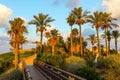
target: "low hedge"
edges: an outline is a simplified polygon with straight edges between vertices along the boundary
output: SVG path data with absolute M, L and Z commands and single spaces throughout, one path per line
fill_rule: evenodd
M 14 70 L 11 70 L 7 72 L 0 75 L 0 80 L 23 80 L 23 76 L 21 71 L 17 69 L 12 69 Z

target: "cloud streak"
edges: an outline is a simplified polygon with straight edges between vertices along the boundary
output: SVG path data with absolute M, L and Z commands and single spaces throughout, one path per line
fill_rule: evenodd
M 8 20 L 10 17 L 12 13 L 12 10 L 4 5 L 0 4 L 0 27 L 7 28 L 9 28 Z
M 112 13 L 112 16 L 116 18 L 120 18 L 120 8 L 119 10 L 120 6 L 120 3 L 119 5 L 120 1 L 120 0 L 103 0 L 103 1 L 102 5 L 106 7 L 107 11 L 107 12 Z

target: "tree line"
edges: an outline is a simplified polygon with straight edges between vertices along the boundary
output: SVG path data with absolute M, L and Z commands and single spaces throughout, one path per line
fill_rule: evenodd
M 88 11 L 87 10 L 83 11 L 82 7 L 77 7 L 79 8 L 74 8 L 70 13 L 66 19 L 66 21 L 69 25 L 71 28 L 70 36 L 67 38 L 66 42 L 65 42 L 57 29 L 54 29 L 49 32 L 47 31 L 47 27 L 51 27 L 50 22 L 56 21 L 54 20 L 56 19 L 52 19 L 48 14 L 39 13 L 38 15 L 34 15 L 33 18 L 35 18 L 28 23 L 28 24 L 37 26 L 36 27 L 36 33 L 39 32 L 40 34 L 40 41 L 35 43 L 39 44 L 38 45 L 39 49 L 38 51 L 41 53 L 43 53 L 46 51 L 50 52 L 51 52 L 53 56 L 55 52 L 55 50 L 58 50 L 58 52 L 61 48 L 62 53 L 60 54 L 63 54 L 63 52 L 70 53 L 71 56 L 77 53 L 81 55 L 82 55 L 87 51 L 86 46 L 87 46 L 87 42 L 82 36 L 82 26 L 87 23 L 91 23 L 93 25 L 89 27 L 91 27 L 96 29 L 96 34 L 90 35 L 88 34 L 89 38 L 88 36 L 87 40 L 91 41 L 92 49 L 92 55 L 94 55 L 94 46 L 97 42 L 97 47 L 98 51 L 97 52 L 98 56 L 101 56 L 102 51 L 101 50 L 100 37 L 99 33 L 100 29 L 104 30 L 102 37 L 105 38 L 106 52 L 105 52 L 107 56 L 110 52 L 110 43 L 112 36 L 115 40 L 115 44 L 116 54 L 118 51 L 117 52 L 118 37 L 120 36 L 120 32 L 117 30 L 113 30 L 111 33 L 110 28 L 111 30 L 114 26 L 115 28 L 119 27 L 119 25 L 113 22 L 117 20 L 117 19 L 112 17 L 111 14 L 104 11 L 96 11 L 92 13 L 91 13 Z M 14 19 L 9 21 L 9 22 L 11 26 L 10 31 L 9 29 L 8 33 L 10 36 L 11 37 L 10 44 L 11 45 L 13 50 L 14 50 L 15 58 L 15 67 L 18 68 L 19 56 L 19 50 L 23 48 L 22 47 L 23 44 L 28 42 L 26 36 L 25 38 L 24 34 L 28 34 L 28 31 L 25 25 L 25 21 L 22 19 L 18 17 L 19 18 L 14 18 Z M 45 35 L 46 39 L 47 37 L 47 42 L 43 44 L 43 33 L 46 32 Z M 75 26 L 73 25 L 78 25 L 79 29 L 79 30 L 76 28 L 72 28 Z M 46 45 L 46 47 L 50 47 L 50 51 L 49 50 L 49 48 L 48 48 L 45 50 L 44 51 Z M 57 49 L 56 47 L 57 45 Z

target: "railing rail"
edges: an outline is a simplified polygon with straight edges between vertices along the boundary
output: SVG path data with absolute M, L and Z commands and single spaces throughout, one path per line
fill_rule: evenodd
M 34 61 L 34 65 L 43 66 L 43 67 L 48 69 L 57 74 L 63 77 L 65 78 L 63 79 L 70 80 L 87 80 L 83 78 L 68 72 L 63 70 L 50 65 L 40 61 Z

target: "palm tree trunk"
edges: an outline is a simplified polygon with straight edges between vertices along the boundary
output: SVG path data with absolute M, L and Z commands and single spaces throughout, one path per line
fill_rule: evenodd
M 82 55 L 83 54 L 82 51 L 82 34 L 81 25 L 79 25 L 80 35 L 80 54 Z
M 98 45 L 98 51 L 99 57 L 101 55 L 100 48 L 100 44 L 99 33 L 98 28 L 96 28 L 97 35 Z
M 94 55 L 94 45 L 92 43 L 92 55 Z
M 40 40 L 40 52 L 43 53 L 42 41 L 43 37 L 43 31 L 41 31 Z
M 72 38 L 72 25 L 71 27 L 71 36 L 70 34 L 71 40 L 70 39 L 71 43 L 71 48 L 70 46 L 71 50 L 71 56 L 73 56 L 73 52 L 72 47 L 73 47 Z
M 106 48 L 106 55 L 108 55 L 108 41 L 106 33 L 107 33 L 106 27 L 105 29 L 105 36 Z
M 18 43 L 16 43 L 15 54 L 15 68 L 18 68 L 18 60 L 19 48 L 18 50 L 19 46 L 18 48 Z
M 52 46 L 52 54 L 54 57 L 54 46 Z
M 109 48 L 108 53 L 109 55 L 110 53 L 110 41 L 108 41 L 108 50 Z
M 115 39 L 115 43 L 116 55 L 118 53 L 117 50 L 117 39 Z

